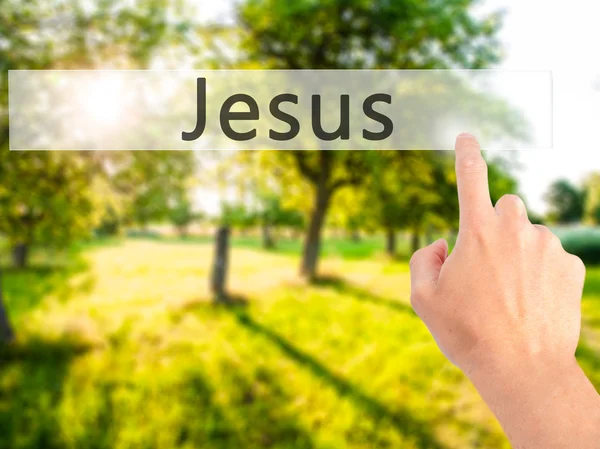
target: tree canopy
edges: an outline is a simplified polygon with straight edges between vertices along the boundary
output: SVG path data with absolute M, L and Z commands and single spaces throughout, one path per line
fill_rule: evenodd
M 330 0 L 319 2 L 308 0 L 289 2 L 285 0 L 247 0 L 238 7 L 238 19 L 242 29 L 241 50 L 247 62 L 266 68 L 291 69 L 343 69 L 384 68 L 405 69 L 482 68 L 499 61 L 499 49 L 496 34 L 501 24 L 500 15 L 495 13 L 482 17 L 475 17 L 470 9 L 476 2 L 468 0 L 446 0 L 438 2 L 422 2 L 411 0 L 394 1 Z M 341 151 L 305 151 L 283 156 L 282 163 L 290 163 L 312 186 L 312 206 L 300 273 L 309 278 L 316 277 L 322 227 L 333 196 L 340 188 L 361 184 L 370 172 L 373 153 Z
M 572 223 L 580 221 L 583 217 L 585 201 L 585 192 L 581 189 L 566 179 L 561 179 L 553 182 L 545 196 L 549 207 L 548 218 L 552 221 L 563 224 L 566 223 Z

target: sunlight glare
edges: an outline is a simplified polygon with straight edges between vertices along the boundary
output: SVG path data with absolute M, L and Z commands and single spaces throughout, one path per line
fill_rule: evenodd
M 123 95 L 121 83 L 118 77 L 100 77 L 96 83 L 87 85 L 88 87 L 83 104 L 85 117 L 96 124 L 105 127 L 111 127 L 117 125 L 122 118 L 123 102 Z

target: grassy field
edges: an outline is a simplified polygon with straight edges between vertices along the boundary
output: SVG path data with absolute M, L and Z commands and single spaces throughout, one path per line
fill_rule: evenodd
M 408 263 L 402 258 L 393 262 L 380 254 L 382 243 L 370 240 L 359 244 L 328 242 L 321 272 L 326 276 L 316 285 L 306 286 L 296 278 L 298 243 L 288 243 L 279 251 L 263 252 L 252 239 L 238 239 L 232 254 L 230 289 L 240 300 L 239 306 L 211 306 L 207 286 L 212 247 L 206 240 L 170 241 L 132 239 L 93 245 L 62 255 L 35 254 L 31 269 L 4 271 L 5 297 L 19 336 L 18 344 L 0 354 L 0 449 L 86 449 L 365 448 L 509 448 L 495 420 L 462 374 L 443 359 L 424 326 L 410 309 Z M 584 330 L 579 355 L 583 367 L 600 388 L 600 269 L 589 269 L 584 302 Z

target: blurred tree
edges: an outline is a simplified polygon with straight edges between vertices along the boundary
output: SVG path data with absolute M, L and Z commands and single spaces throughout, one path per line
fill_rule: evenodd
M 309 0 L 247 0 L 239 6 L 239 21 L 243 27 L 242 49 L 248 60 L 269 68 L 288 69 L 350 69 L 373 68 L 416 69 L 437 69 L 453 67 L 482 68 L 500 59 L 495 35 L 500 26 L 500 15 L 496 13 L 478 18 L 471 15 L 469 9 L 476 2 L 472 0 L 446 0 L 431 2 L 372 0 L 328 0 L 320 2 Z M 284 155 L 310 184 L 313 191 L 312 207 L 300 270 L 302 275 L 310 279 L 315 277 L 321 241 L 321 231 L 333 196 L 341 187 L 360 184 L 368 172 L 369 164 L 365 162 L 365 153 L 342 151 L 302 151 Z
M 514 194 L 518 193 L 518 183 L 516 179 L 512 174 L 512 169 L 510 161 L 498 158 L 494 159 L 488 159 L 487 161 L 488 171 L 488 181 L 491 200 L 494 205 L 504 194 Z
M 344 230 L 348 238 L 356 242 L 360 241 L 361 237 L 361 231 L 369 231 L 376 227 L 374 221 L 372 213 L 369 213 L 369 209 L 365 209 L 368 190 L 368 186 L 347 186 L 339 190 L 336 196 L 336 201 L 332 203 L 330 211 L 328 215 L 327 225 L 337 230 Z
M 99 223 L 95 230 L 95 234 L 100 237 L 115 236 L 119 234 L 121 229 L 121 217 L 119 213 L 110 205 L 106 205 L 103 213 L 100 218 Z
M 88 214 L 92 211 L 89 192 L 94 172 L 105 167 L 96 160 L 94 155 L 81 155 L 74 152 L 64 157 L 53 153 L 8 153 L 8 119 L 7 115 L 8 83 L 7 71 L 17 69 L 96 68 L 128 68 L 148 65 L 157 51 L 166 43 L 183 43 L 189 34 L 190 26 L 184 4 L 168 0 L 142 0 L 134 4 L 121 0 L 110 0 L 94 3 L 75 0 L 67 2 L 4 0 L 0 10 L 0 116 L 0 170 L 3 174 L 0 198 L 3 213 L 0 219 L 0 229 L 15 246 L 14 254 L 17 265 L 25 265 L 27 253 L 27 245 L 32 242 L 58 244 L 79 236 L 91 223 L 85 221 Z M 153 214 L 155 203 L 154 191 L 139 195 L 136 199 L 140 215 Z
M 271 249 L 275 247 L 275 239 L 273 235 L 273 227 L 277 226 L 282 214 L 281 202 L 279 197 L 273 194 L 269 195 L 267 194 L 260 197 L 261 209 L 258 215 L 259 220 L 261 225 L 263 246 L 266 249 Z
M 448 182 L 446 172 L 442 169 L 447 168 L 449 159 L 447 153 L 433 152 L 406 151 L 401 152 L 388 151 L 379 153 L 379 157 L 373 167 L 373 173 L 367 185 L 370 193 L 364 208 L 374 214 L 377 222 L 386 232 L 386 252 L 393 257 L 396 252 L 396 233 L 398 229 L 406 229 L 410 231 L 413 251 L 420 246 L 420 238 L 427 226 L 435 225 L 443 227 L 453 214 L 446 211 L 457 200 L 451 195 L 445 195 Z
M 534 224 L 538 224 L 542 225 L 545 224 L 545 220 L 543 216 L 540 214 L 530 210 L 528 210 L 528 217 L 531 223 Z
M 585 200 L 584 217 L 585 221 L 596 226 L 600 221 L 600 173 L 593 173 L 588 176 L 584 182 L 585 196 Z
M 292 234 L 295 235 L 299 232 L 305 228 L 305 218 L 304 214 L 300 211 L 296 209 L 291 208 L 282 206 L 282 208 L 279 214 L 278 225 L 288 230 L 292 231 Z
M 2 291 L 2 274 L 0 269 L 0 343 L 7 343 L 11 342 L 14 338 L 14 333 L 8 317 L 7 312 L 4 306 L 3 296 Z
M 94 212 L 98 209 L 98 199 L 91 188 L 92 171 L 84 159 L 73 154 L 56 152 L 39 152 L 13 153 L 6 151 L 0 151 L 0 209 L 3 213 L 0 217 L 0 232 L 6 236 L 13 249 L 13 262 L 18 267 L 24 267 L 27 263 L 28 250 L 31 244 L 40 243 L 58 247 L 65 246 L 73 240 L 90 234 L 92 228 L 99 218 Z
M 188 18 L 195 16 L 186 2 L 166 0 L 140 0 L 133 2 L 122 0 L 104 0 L 96 3 L 83 0 L 64 1 L 42 0 L 2 0 L 0 6 L 0 230 L 13 245 L 13 255 L 18 266 L 27 263 L 28 245 L 32 243 L 62 245 L 89 232 L 95 221 L 95 212 L 105 208 L 94 201 L 98 199 L 92 193 L 93 178 L 108 166 L 91 154 L 82 155 L 74 152 L 64 155 L 54 152 L 8 153 L 8 71 L 23 69 L 139 68 L 148 66 L 158 51 L 165 48 L 164 44 L 195 44 L 192 38 L 195 33 Z M 177 51 L 170 45 L 170 52 Z
M 431 244 L 433 230 L 456 231 L 458 227 L 459 208 L 454 167 L 454 158 L 451 152 L 433 151 L 381 151 L 372 165 L 372 173 L 365 186 L 368 193 L 361 207 L 363 213 L 371 215 L 376 224 L 386 231 L 386 252 L 393 257 L 396 252 L 396 232 L 400 229 L 408 230 L 411 235 L 411 248 L 414 253 L 421 245 L 421 240 L 424 235 Z M 509 161 L 502 159 L 488 160 L 488 174 L 490 194 L 493 203 L 506 193 L 515 193 L 517 189 L 517 181 L 511 173 Z
M 273 249 L 276 245 L 274 231 L 282 226 L 293 230 L 302 228 L 304 223 L 304 218 L 302 213 L 295 209 L 283 207 L 281 195 L 274 192 L 265 192 L 260 194 L 258 199 L 259 207 L 257 214 L 257 220 L 261 227 L 263 246 L 266 249 Z
M 193 205 L 186 193 L 182 193 L 174 198 L 171 205 L 170 205 L 167 213 L 169 221 L 173 224 L 178 231 L 181 238 L 187 236 L 189 226 L 195 221 L 200 219 L 202 215 L 199 213 L 194 211 Z
M 226 202 L 222 204 L 220 221 L 221 225 L 227 226 L 231 228 L 236 228 L 244 232 L 248 231 L 251 228 L 257 224 L 257 217 L 256 213 L 243 203 L 239 202 Z
M 0 96 L 0 148 L 4 148 L 8 139 L 8 70 L 31 69 L 57 69 L 130 68 L 147 67 L 159 51 L 167 48 L 170 53 L 176 52 L 179 47 L 191 48 L 200 46 L 197 38 L 198 28 L 193 25 L 193 7 L 184 1 L 162 0 L 140 0 L 133 3 L 125 0 L 105 0 L 98 2 L 90 2 L 83 0 L 64 1 L 44 0 L 3 0 L 0 9 Z
M 545 199 L 549 206 L 548 219 L 553 222 L 564 224 L 578 222 L 583 218 L 585 203 L 585 192 L 564 178 L 553 182 L 545 196 Z
M 436 178 L 439 161 L 434 153 L 411 152 L 395 155 L 391 153 L 387 154 L 388 163 L 382 167 L 382 176 L 376 177 L 374 192 L 378 198 L 379 212 L 381 216 L 381 223 L 386 230 L 387 240 L 386 248 L 389 255 L 394 256 L 396 251 L 395 242 L 395 230 L 400 229 L 407 229 L 412 234 L 411 243 L 413 251 L 419 248 L 421 236 L 425 230 L 426 225 L 431 222 L 438 216 L 435 207 L 443 205 L 447 201 L 453 201 L 449 198 L 445 198 L 442 190 L 446 180 L 444 176 Z M 440 217 L 452 217 L 452 214 L 444 214 Z
M 125 217 L 135 224 L 140 226 L 144 229 L 152 222 L 162 221 L 173 217 L 173 207 L 185 207 L 184 200 L 188 202 L 187 207 L 191 208 L 187 195 L 197 170 L 195 152 L 149 151 L 134 151 L 121 154 L 118 160 L 113 159 L 109 161 L 111 182 L 117 192 L 124 198 L 125 206 Z M 182 212 L 181 208 L 178 213 Z
M 238 195 L 250 204 L 249 208 L 254 210 L 252 224 L 260 226 L 262 237 L 263 247 L 267 249 L 274 248 L 276 243 L 274 233 L 278 228 L 283 227 L 293 230 L 303 229 L 304 223 L 304 214 L 299 204 L 294 199 L 290 199 L 291 190 L 298 187 L 298 180 L 281 166 L 281 157 L 274 151 L 244 151 L 237 154 L 220 167 L 231 173 L 237 170 L 235 178 L 237 182 Z

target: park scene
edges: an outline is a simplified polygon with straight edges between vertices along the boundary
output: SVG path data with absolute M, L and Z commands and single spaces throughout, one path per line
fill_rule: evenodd
M 452 248 L 457 236 L 459 214 L 453 151 L 9 151 L 8 71 L 64 69 L 396 69 L 495 68 L 503 59 L 501 10 L 481 13 L 475 0 L 414 1 L 354 0 L 244 0 L 231 5 L 231 19 L 205 18 L 201 3 L 169 0 L 35 1 L 1 0 L 0 15 L 0 449 L 216 449 L 239 448 L 308 449 L 404 448 L 409 449 L 510 448 L 501 428 L 468 379 L 443 356 L 424 324 L 411 308 L 409 260 L 414 251 L 444 236 Z M 546 225 L 558 235 L 564 248 L 584 260 L 587 270 L 582 302 L 582 332 L 576 358 L 596 388 L 600 387 L 600 167 L 589 163 L 581 180 L 558 177 L 543 188 L 544 210 L 530 209 L 529 221 Z M 486 153 L 492 202 L 509 193 L 524 194 L 518 154 Z

